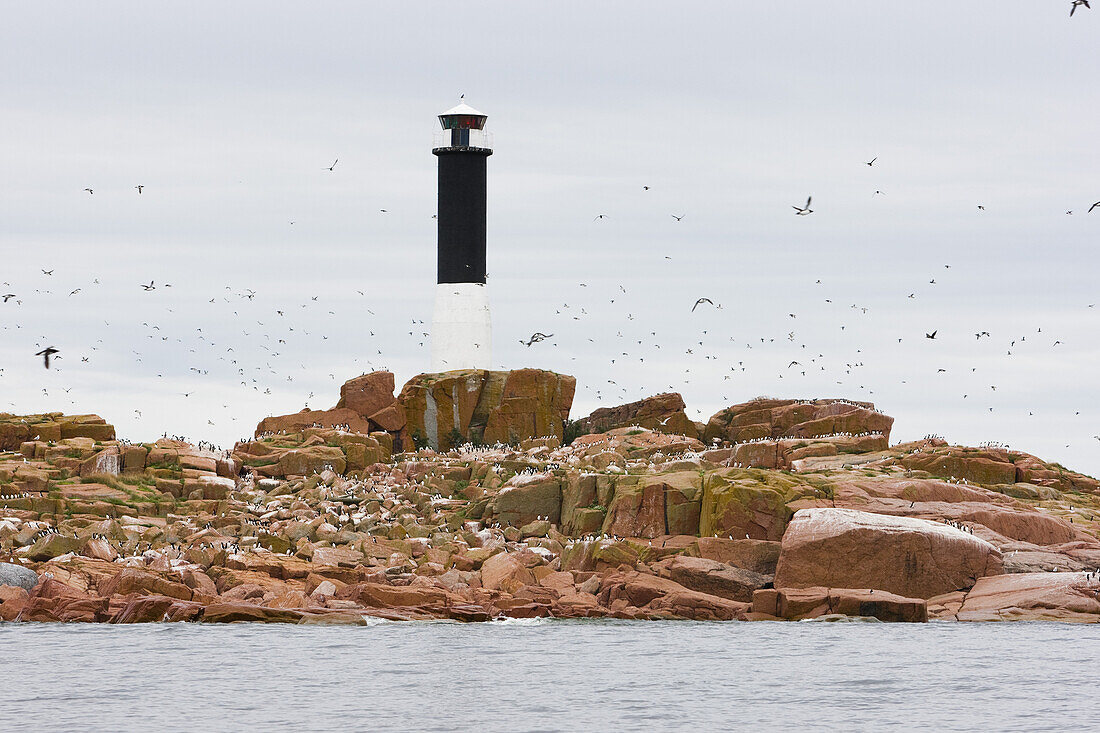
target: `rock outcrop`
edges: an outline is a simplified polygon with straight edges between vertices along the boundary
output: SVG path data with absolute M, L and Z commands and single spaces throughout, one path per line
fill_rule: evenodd
M 339 401 L 334 408 L 327 410 L 311 410 L 306 408 L 299 412 L 286 415 L 267 417 L 258 424 L 255 433 L 257 438 L 276 433 L 296 433 L 308 428 L 341 429 L 345 431 L 364 434 L 381 431 L 397 434 L 405 425 L 404 409 L 394 394 L 394 375 L 387 371 L 374 371 L 349 380 L 341 388 Z
M 86 438 L 95 441 L 111 441 L 115 439 L 115 428 L 98 415 L 65 415 L 61 413 L 52 413 L 18 416 L 7 413 L 0 413 L 0 451 L 17 451 L 24 442 L 39 441 L 47 443 L 73 438 Z
M 575 426 L 576 434 L 602 433 L 617 428 L 641 427 L 667 434 L 697 436 L 698 432 L 696 425 L 686 414 L 684 401 L 679 393 L 665 393 L 634 402 L 618 406 L 598 409 L 586 417 L 576 421 Z
M 351 414 L 334 428 L 292 423 L 221 452 L 171 439 L 138 444 L 85 436 L 22 439 L 38 423 L 92 425 L 57 415 L 4 418 L 14 448 L 0 451 L 0 564 L 0 619 L 7 621 L 362 624 L 368 616 L 396 620 L 558 617 L 721 620 L 874 618 L 886 621 L 1027 619 L 1100 622 L 1100 494 L 1090 478 L 1016 451 L 952 446 L 935 439 L 889 446 L 884 434 L 849 425 L 839 434 L 758 439 L 707 447 L 699 439 L 630 425 L 578 437 L 566 446 L 546 423 L 561 425 L 573 388 L 570 378 L 544 373 L 475 372 L 437 375 L 408 390 L 409 424 L 425 425 L 429 393 L 436 409 L 435 437 L 440 438 L 439 413 L 450 415 L 460 429 L 525 431 L 486 445 L 402 450 L 386 416 L 406 409 L 383 374 L 348 381 L 336 411 Z M 808 424 L 803 416 L 768 410 L 768 428 Z M 867 417 L 842 405 L 847 420 Z
M 575 377 L 535 369 L 523 369 L 510 371 L 466 370 L 418 375 L 404 385 L 398 398 L 408 419 L 404 430 L 412 443 L 445 449 L 466 441 L 487 444 L 514 444 L 530 438 L 553 437 L 561 441 L 576 387 Z
M 792 438 L 810 438 L 843 434 L 853 435 L 882 434 L 888 442 L 893 418 L 876 411 L 872 403 L 830 399 L 806 401 L 759 398 L 752 401 L 728 407 L 712 416 L 705 427 L 704 438 L 708 443 L 716 438 L 736 443 L 765 439 Z

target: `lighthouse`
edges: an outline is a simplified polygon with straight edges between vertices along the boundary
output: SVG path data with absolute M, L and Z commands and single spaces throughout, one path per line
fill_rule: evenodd
M 487 159 L 492 153 L 490 136 L 483 131 L 488 116 L 461 102 L 438 117 L 442 130 L 436 133 L 432 152 L 438 159 L 437 258 L 437 281 L 431 333 L 431 367 L 433 372 L 472 368 L 491 369 L 491 323 L 486 281 L 486 179 Z

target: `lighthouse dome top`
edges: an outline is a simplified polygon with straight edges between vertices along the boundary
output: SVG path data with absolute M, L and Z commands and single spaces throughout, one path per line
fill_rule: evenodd
M 461 101 L 460 103 L 440 115 L 439 119 L 443 129 L 483 129 L 488 116 Z

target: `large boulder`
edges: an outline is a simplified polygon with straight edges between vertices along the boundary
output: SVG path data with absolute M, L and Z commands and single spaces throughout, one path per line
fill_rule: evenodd
M 685 404 L 680 394 L 675 392 L 656 395 L 634 402 L 618 406 L 598 409 L 588 416 L 576 422 L 577 434 L 598 433 L 621 427 L 639 426 L 668 434 L 686 435 L 696 437 L 698 432 L 696 425 L 685 412 Z
M 505 553 L 498 553 L 485 561 L 481 568 L 481 578 L 483 587 L 493 590 L 499 590 L 510 585 L 531 585 L 535 583 L 535 578 L 527 568 L 514 555 Z
M 396 400 L 394 395 L 395 383 L 393 372 L 384 371 L 375 371 L 355 378 L 348 381 L 340 388 L 340 399 L 336 408 L 347 408 L 366 418 L 392 405 Z
M 525 439 L 552 436 L 561 440 L 576 386 L 575 377 L 534 369 L 522 369 L 508 372 L 469 369 L 439 373 L 421 374 L 406 383 L 398 397 L 407 421 L 404 432 L 416 444 L 426 444 L 437 449 L 447 449 L 460 441 L 471 440 L 489 443 L 517 443 Z
M 888 440 L 893 418 L 876 411 L 872 403 L 832 399 L 806 401 L 761 398 L 723 409 L 710 418 L 704 432 L 704 439 L 709 442 L 716 438 L 737 443 L 766 438 L 804 438 L 842 434 L 876 433 L 884 435 Z
M 701 537 L 687 550 L 689 554 L 741 568 L 763 575 L 774 576 L 780 553 L 781 543 L 776 541 L 745 539 L 734 539 L 711 537 Z
M 862 588 L 884 590 L 909 598 L 928 598 L 952 591 L 970 588 L 981 577 L 1001 574 L 1002 556 L 993 545 L 970 534 L 940 523 L 914 518 L 881 515 L 847 509 L 811 508 L 797 511 L 784 534 L 775 580 L 775 588 L 820 586 L 835 588 Z
M 0 586 L 13 586 L 22 588 L 28 591 L 32 590 L 38 581 L 38 575 L 32 569 L 9 563 L 0 563 Z
M 755 591 L 771 583 L 771 577 L 715 561 L 697 557 L 677 556 L 655 564 L 653 568 L 660 577 L 667 578 L 691 590 L 742 602 L 752 602 Z
M 87 540 L 57 533 L 50 533 L 41 537 L 26 551 L 25 556 L 32 561 L 44 561 L 70 553 L 79 552 Z
M 702 499 L 699 535 L 705 536 L 780 541 L 793 511 L 786 505 L 800 498 L 813 496 L 815 489 L 797 477 L 781 473 L 735 469 L 726 469 L 706 474 Z
M 928 604 L 924 599 L 903 597 L 886 591 L 871 589 L 809 587 L 805 588 L 781 588 L 776 591 L 758 593 L 754 599 L 754 611 L 766 613 L 790 620 L 813 618 L 831 614 L 837 614 L 855 617 L 870 617 L 892 622 L 925 622 L 928 618 Z M 762 598 L 774 604 L 774 608 L 763 608 L 760 602 Z M 774 600 L 768 599 L 768 595 L 774 595 Z
M 668 534 L 665 499 L 665 487 L 662 483 L 654 482 L 643 484 L 621 485 L 616 487 L 614 497 L 609 507 L 603 526 L 603 534 L 621 537 L 653 538 Z
M 329 469 L 342 474 L 346 469 L 346 460 L 344 452 L 339 447 L 320 445 L 316 445 L 305 448 L 291 450 L 283 454 L 278 460 L 278 475 L 286 476 L 291 475 L 309 475 Z
M 493 513 L 499 522 L 505 525 L 521 527 L 541 518 L 557 525 L 561 520 L 562 489 L 560 480 L 552 476 L 541 474 L 535 475 L 520 475 L 512 478 L 503 486 L 493 501 Z

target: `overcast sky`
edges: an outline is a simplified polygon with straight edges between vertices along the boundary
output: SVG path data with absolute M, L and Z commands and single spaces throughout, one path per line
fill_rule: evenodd
M 0 411 L 97 411 L 135 441 L 174 433 L 226 443 L 250 433 L 264 415 L 335 405 L 341 382 L 371 368 L 392 368 L 400 384 L 427 368 L 435 266 L 435 117 L 459 96 L 488 114 L 496 151 L 489 161 L 488 267 L 497 366 L 557 369 L 579 378 L 573 415 L 672 389 L 682 393 L 695 420 L 757 395 L 869 399 L 895 418 L 896 440 L 937 433 L 957 443 L 1001 442 L 1097 475 L 1100 457 L 1100 210 L 1085 213 L 1100 197 L 1100 8 L 1069 15 L 1069 1 L 898 2 L 524 2 L 280 3 L 5 3 L 0 38 L 0 288 L 18 296 L 0 307 Z M 33 353 L 51 344 L 63 357 L 48 373 Z M 518 342 L 536 330 L 555 336 L 528 349 Z M 812 193 L 814 214 L 793 215 Z M 721 305 L 690 310 L 699 296 Z

